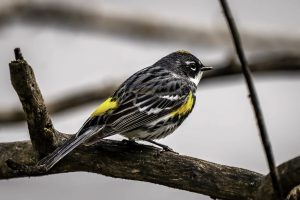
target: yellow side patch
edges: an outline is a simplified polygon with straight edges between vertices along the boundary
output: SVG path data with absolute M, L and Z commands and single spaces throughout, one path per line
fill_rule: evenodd
M 194 104 L 194 100 L 192 92 L 190 92 L 188 96 L 188 97 L 187 101 L 176 110 L 171 113 L 173 116 L 178 115 L 184 115 L 188 112 L 190 112 L 193 107 Z
M 117 101 L 112 99 L 112 97 L 109 98 L 97 107 L 97 108 L 92 114 L 93 117 L 102 115 L 104 113 L 110 110 L 115 109 L 119 106 L 118 105 Z

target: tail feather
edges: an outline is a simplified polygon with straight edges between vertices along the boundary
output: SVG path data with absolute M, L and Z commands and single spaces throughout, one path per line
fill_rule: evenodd
M 103 127 L 102 126 L 100 127 L 94 127 L 90 129 L 87 130 L 79 135 L 76 134 L 69 139 L 63 144 L 55 150 L 50 154 L 38 162 L 38 165 L 42 165 L 43 166 L 48 170 L 50 169 L 58 162 L 73 150 L 78 146 L 83 143 L 94 135 L 100 132 Z

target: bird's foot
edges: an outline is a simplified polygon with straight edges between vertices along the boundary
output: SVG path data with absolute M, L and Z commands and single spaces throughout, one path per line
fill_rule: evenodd
M 130 145 L 138 145 L 138 143 L 134 140 L 130 140 L 124 139 L 121 141 L 123 144 Z
M 162 151 L 169 152 L 170 152 L 178 154 L 177 152 L 176 152 L 171 148 L 166 145 L 156 142 L 152 140 L 144 140 L 146 141 L 162 148 L 164 150 Z

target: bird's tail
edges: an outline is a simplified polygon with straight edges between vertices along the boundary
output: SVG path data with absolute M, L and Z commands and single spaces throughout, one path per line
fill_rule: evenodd
M 87 140 L 89 139 L 100 131 L 102 130 L 103 126 L 98 126 L 100 127 L 95 127 L 91 128 L 80 134 L 77 134 L 73 136 L 69 139 L 63 144 L 55 150 L 50 154 L 38 162 L 38 165 L 45 167 L 46 171 L 50 169 L 58 162 L 73 150 L 78 146 L 83 143 Z

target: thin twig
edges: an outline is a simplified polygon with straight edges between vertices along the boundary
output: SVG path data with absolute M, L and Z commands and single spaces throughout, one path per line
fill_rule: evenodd
M 267 158 L 273 185 L 275 191 L 277 191 L 280 198 L 283 199 L 283 194 L 279 179 L 278 173 L 276 168 L 271 146 L 268 136 L 263 116 L 255 88 L 250 70 L 246 59 L 243 50 L 238 31 L 226 0 L 220 0 L 228 25 L 232 35 L 233 40 L 236 50 L 236 52 L 241 63 L 243 73 L 245 77 L 248 89 L 250 94 L 250 98 L 254 109 L 260 133 L 261 138 Z

